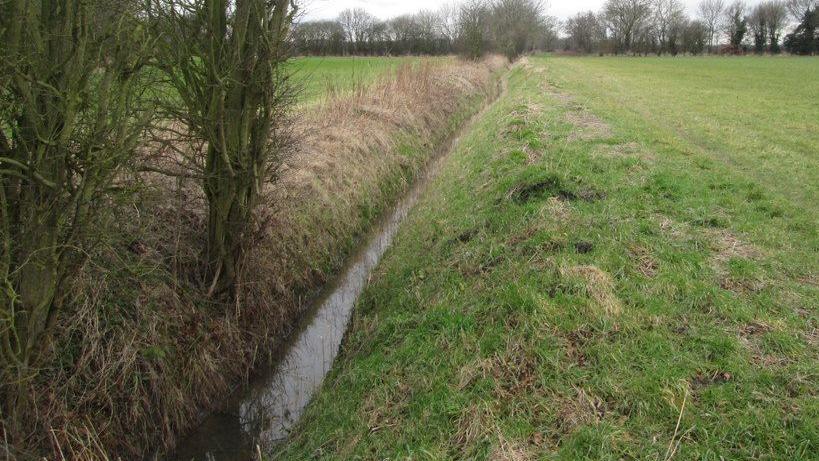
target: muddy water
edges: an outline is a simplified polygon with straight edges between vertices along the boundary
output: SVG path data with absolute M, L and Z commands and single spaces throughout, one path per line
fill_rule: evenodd
M 207 417 L 199 428 L 178 447 L 174 459 L 181 461 L 199 460 L 240 461 L 258 459 L 260 453 L 268 452 L 279 442 L 285 439 L 300 417 L 332 366 L 337 355 L 356 301 L 366 285 L 372 271 L 390 245 L 401 223 L 415 204 L 431 178 L 436 174 L 444 157 L 457 146 L 458 137 L 454 136 L 441 150 L 405 197 L 375 226 L 365 245 L 349 258 L 336 281 L 325 288 L 310 310 L 309 320 L 294 336 L 294 340 L 281 350 L 281 358 L 274 367 L 252 381 L 229 398 L 223 410 Z M 460 129 L 461 133 L 486 111 L 487 106 Z

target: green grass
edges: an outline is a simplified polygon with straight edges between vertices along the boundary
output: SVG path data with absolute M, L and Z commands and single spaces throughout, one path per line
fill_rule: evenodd
M 819 59 L 573 59 L 539 58 L 511 72 L 508 93 L 469 131 L 404 226 L 360 302 L 340 358 L 291 440 L 277 454 L 282 459 L 773 459 L 815 459 L 819 448 L 819 337 L 819 241 L 816 206 L 819 118 Z
M 408 63 L 415 65 L 421 61 L 434 62 L 445 60 L 450 58 L 388 57 L 300 57 L 292 60 L 295 81 L 300 90 L 300 101 L 304 103 L 311 103 L 320 99 L 330 91 L 347 92 L 358 86 L 366 86 L 376 81 L 378 77 L 394 70 L 403 64 Z

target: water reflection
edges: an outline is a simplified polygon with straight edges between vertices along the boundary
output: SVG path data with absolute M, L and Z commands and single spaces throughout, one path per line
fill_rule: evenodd
M 390 245 L 400 224 L 414 205 L 431 177 L 439 170 L 443 156 L 438 156 L 425 171 L 402 201 L 376 225 L 366 244 L 348 260 L 335 283 L 328 286 L 314 305 L 315 312 L 303 330 L 297 333 L 293 342 L 283 349 L 281 359 L 275 367 L 229 398 L 224 411 L 209 416 L 197 430 L 177 448 L 176 459 L 180 461 L 201 460 L 228 461 L 257 460 L 259 453 L 269 452 L 274 445 L 286 438 L 330 370 L 337 355 L 355 303 L 366 285 L 369 275 Z M 454 149 L 459 140 L 453 139 L 439 151 L 445 153 Z M 463 126 L 471 126 L 471 121 L 480 118 L 489 105 Z
M 380 224 L 366 246 L 353 255 L 335 283 L 324 290 L 324 295 L 317 300 L 317 308 L 311 320 L 284 351 L 282 359 L 271 372 L 256 379 L 232 397 L 226 409 L 207 418 L 197 431 L 178 447 L 176 459 L 180 461 L 200 460 L 241 461 L 255 459 L 257 450 L 265 451 L 286 437 L 319 387 L 332 366 L 357 299 L 366 285 L 369 275 L 390 245 L 401 221 L 406 217 L 408 211 L 415 203 L 426 178 L 423 178 Z

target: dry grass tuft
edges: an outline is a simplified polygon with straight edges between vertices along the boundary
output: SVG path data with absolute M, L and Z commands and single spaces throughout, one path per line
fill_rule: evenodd
M 450 445 L 458 454 L 457 459 L 474 459 L 476 454 L 469 451 L 482 443 L 493 440 L 491 450 L 487 459 L 494 461 L 523 461 L 534 459 L 532 448 L 528 443 L 522 443 L 508 439 L 500 430 L 497 423 L 497 417 L 487 402 L 478 402 L 464 408 L 455 423 L 455 431 L 450 440 Z
M 540 213 L 541 217 L 547 220 L 555 220 L 561 222 L 568 221 L 572 215 L 572 210 L 570 205 L 566 201 L 561 199 L 558 197 L 549 197 L 546 201 L 545 205 L 540 209 Z
M 760 279 L 736 278 L 731 276 L 728 270 L 728 262 L 733 259 L 747 259 L 751 260 L 760 258 L 763 254 L 757 247 L 744 241 L 729 230 L 721 229 L 707 231 L 712 243 L 713 254 L 711 260 L 711 264 L 717 276 L 720 287 L 738 294 L 758 292 L 766 286 L 766 282 Z
M 660 231 L 665 235 L 669 236 L 672 240 L 681 241 L 687 238 L 690 232 L 690 226 L 687 224 L 678 222 L 664 215 L 656 215 L 655 218 L 658 224 Z
M 458 389 L 466 389 L 479 379 L 490 379 L 494 384 L 494 392 L 499 399 L 507 399 L 517 395 L 524 395 L 536 392 L 540 384 L 538 377 L 540 366 L 538 359 L 535 354 L 525 348 L 518 342 L 510 339 L 505 350 L 488 358 L 480 359 L 461 368 L 458 374 Z
M 729 230 L 719 229 L 721 230 L 711 230 L 709 233 L 713 243 L 713 248 L 715 251 L 714 260 L 718 265 L 723 265 L 729 260 L 733 258 L 754 259 L 759 257 L 763 254 L 758 248 L 744 241 Z
M 122 203 L 111 204 L 111 218 L 101 233 L 110 239 L 90 260 L 73 291 L 77 296 L 58 318 L 53 353 L 31 388 L 32 408 L 29 419 L 11 437 L 12 449 L 33 457 L 104 459 L 107 453 L 135 460 L 175 445 L 178 436 L 197 423 L 200 414 L 220 405 L 222 397 L 270 355 L 306 306 L 303 301 L 334 273 L 378 210 L 397 197 L 433 152 L 455 129 L 455 117 L 463 116 L 496 90 L 494 74 L 506 64 L 502 58 L 491 58 L 479 64 L 452 60 L 446 66 L 405 66 L 371 86 L 328 101 L 297 115 L 294 129 L 303 142 L 280 172 L 280 181 L 265 191 L 265 205 L 261 208 L 242 279 L 243 297 L 230 305 L 214 305 L 204 296 L 198 268 L 205 226 L 205 201 L 193 179 L 173 180 L 155 173 L 141 175 L 136 194 Z M 402 153 L 401 143 L 412 146 L 413 156 Z M 9 430 L 9 423 L 0 419 L 0 429 Z
M 565 116 L 567 121 L 575 127 L 575 130 L 569 135 L 568 140 L 573 141 L 581 140 L 586 141 L 610 137 L 612 133 L 609 125 L 596 116 L 589 112 L 581 110 L 581 111 L 568 111 Z
M 564 398 L 560 398 L 558 410 L 560 423 L 560 429 L 565 433 L 571 433 L 578 428 L 588 425 L 597 425 L 606 415 L 610 411 L 606 402 L 584 389 L 575 387 L 575 397 L 570 399 Z
M 595 266 L 587 265 L 560 268 L 561 276 L 569 278 L 579 278 L 584 282 L 585 288 L 588 294 L 599 308 L 607 315 L 619 315 L 622 311 L 622 303 L 616 295 L 614 289 L 614 284 L 610 275 Z
M 488 458 L 489 461 L 527 461 L 536 458 L 531 449 L 528 445 L 516 441 L 510 440 L 501 434 L 498 434 L 498 439 Z
M 653 278 L 657 274 L 658 268 L 658 264 L 648 249 L 639 245 L 635 245 L 629 248 L 629 253 L 635 265 L 636 270 L 645 277 Z
M 650 162 L 656 160 L 656 158 L 654 154 L 648 151 L 635 142 L 629 142 L 629 143 L 610 145 L 606 144 L 595 146 L 592 151 L 592 155 L 595 156 L 605 158 L 637 158 L 637 159 Z
M 476 402 L 465 408 L 461 412 L 455 424 L 455 431 L 450 440 L 451 445 L 460 449 L 464 449 L 474 446 L 477 442 L 485 439 L 496 431 L 496 418 L 494 413 L 487 402 Z

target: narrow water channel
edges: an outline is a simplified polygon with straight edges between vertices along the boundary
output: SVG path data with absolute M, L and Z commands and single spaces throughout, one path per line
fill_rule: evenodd
M 246 461 L 258 459 L 259 453 L 266 453 L 286 438 L 330 370 L 337 355 L 356 302 L 367 283 L 371 272 L 389 247 L 401 223 L 439 169 L 443 159 L 457 147 L 460 135 L 471 126 L 473 121 L 486 111 L 488 105 L 467 122 L 439 151 L 404 198 L 375 225 L 365 244 L 349 258 L 336 280 L 325 288 L 308 313 L 313 316 L 281 351 L 281 359 L 270 369 L 255 378 L 229 398 L 222 411 L 209 415 L 197 429 L 178 446 L 174 459 L 181 461 Z

